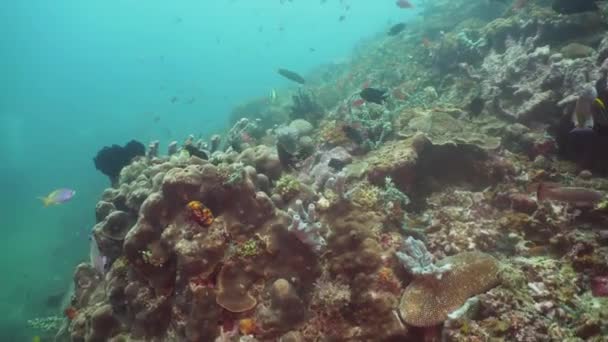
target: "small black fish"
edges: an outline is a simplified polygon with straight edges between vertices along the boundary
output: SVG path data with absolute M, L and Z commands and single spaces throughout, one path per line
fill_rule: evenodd
M 184 151 L 185 149 L 191 156 L 195 156 L 199 158 L 204 160 L 208 160 L 208 156 L 206 152 L 197 148 L 194 146 L 190 144 L 188 144 L 183 147 Z
M 403 31 L 406 27 L 406 24 L 404 23 L 399 23 L 394 25 L 389 29 L 388 34 L 390 36 L 394 36 L 398 34 Z
M 572 14 L 600 10 L 596 2 L 598 0 L 554 0 L 552 5 L 552 9 L 557 12 L 561 14 Z
M 345 17 L 347 16 L 343 15 L 339 17 L 339 21 L 341 22 L 345 20 L 347 18 Z
M 332 157 L 328 163 L 328 166 L 336 170 L 336 171 L 340 171 L 348 164 L 343 161 L 339 159 L 333 158 Z
M 469 103 L 468 108 L 469 112 L 474 116 L 480 115 L 485 106 L 485 103 L 483 99 L 479 97 L 476 97 Z
M 304 78 L 298 74 L 292 71 L 285 69 L 278 69 L 278 73 L 284 77 L 300 84 L 305 84 L 305 82 L 306 82 Z
M 364 137 L 360 131 L 349 125 L 344 125 L 343 124 L 342 129 L 347 137 L 354 142 L 359 145 L 360 145 L 365 141 Z
M 381 105 L 387 99 L 388 95 L 386 91 L 387 90 L 382 90 L 374 88 L 368 88 L 370 87 L 363 89 L 359 94 L 361 98 L 368 102 L 376 103 Z
M 294 166 L 295 168 L 296 160 L 295 156 L 286 150 L 281 144 L 277 143 L 277 152 L 279 159 L 280 162 L 282 166 L 285 170 L 291 170 Z

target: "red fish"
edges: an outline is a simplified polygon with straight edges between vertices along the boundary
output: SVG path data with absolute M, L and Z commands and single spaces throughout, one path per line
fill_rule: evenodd
M 78 313 L 76 309 L 74 307 L 70 306 L 71 307 L 67 307 L 64 311 L 65 316 L 71 321 L 72 320 L 76 317 Z
M 365 102 L 366 101 L 362 99 L 358 99 L 354 101 L 353 101 L 352 105 L 354 106 L 352 107 L 358 107 L 362 106 Z
M 591 285 L 592 295 L 595 297 L 608 297 L 608 276 L 597 276 L 591 279 Z
M 592 206 L 601 201 L 604 197 L 603 193 L 590 189 L 579 187 L 565 187 L 555 184 L 541 182 L 538 186 L 537 191 L 537 198 L 540 202 L 546 199 L 564 202 L 580 206 Z
M 403 9 L 412 8 L 414 7 L 412 3 L 410 1 L 406 0 L 398 0 L 396 3 L 396 4 L 398 7 Z

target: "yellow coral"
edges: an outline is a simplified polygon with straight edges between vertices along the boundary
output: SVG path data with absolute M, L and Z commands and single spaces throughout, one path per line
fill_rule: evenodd
M 330 121 L 322 121 L 320 125 L 319 124 L 320 129 L 318 137 L 320 141 L 328 143 L 332 145 L 342 145 L 348 142 L 349 140 L 341 126 L 335 119 Z
M 249 335 L 253 334 L 256 330 L 256 326 L 255 321 L 251 318 L 244 318 L 239 321 L 239 331 L 240 331 L 242 335 Z
M 273 192 L 280 195 L 284 200 L 289 200 L 296 196 L 300 192 L 301 185 L 298 179 L 291 175 L 283 175 L 277 182 Z
M 373 210 L 378 208 L 381 191 L 379 187 L 372 185 L 368 183 L 363 184 L 358 186 L 353 190 L 352 195 L 352 200 L 354 204 L 360 207 L 367 209 Z

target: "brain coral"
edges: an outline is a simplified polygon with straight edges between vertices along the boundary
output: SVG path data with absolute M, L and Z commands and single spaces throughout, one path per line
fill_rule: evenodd
M 404 292 L 399 305 L 399 314 L 407 324 L 418 327 L 428 327 L 440 324 L 447 319 L 448 314 L 459 308 L 471 297 L 484 292 L 499 284 L 499 264 L 497 260 L 488 254 L 477 252 L 466 252 L 442 259 L 437 265 L 452 264 L 452 270 L 444 275 L 439 280 L 435 277 L 420 277 L 413 280 Z

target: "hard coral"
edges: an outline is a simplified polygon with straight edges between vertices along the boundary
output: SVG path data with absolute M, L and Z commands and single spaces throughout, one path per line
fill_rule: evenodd
M 289 201 L 298 194 L 301 188 L 300 181 L 295 177 L 291 175 L 283 175 L 276 183 L 274 190 L 274 194 L 275 193 L 280 195 L 284 201 Z
M 441 323 L 446 320 L 449 314 L 464 304 L 468 298 L 491 289 L 499 283 L 498 273 L 499 269 L 498 261 L 489 255 L 481 252 L 466 252 L 451 257 L 445 258 L 439 262 L 440 266 L 451 264 L 453 269 L 443 275 L 441 279 L 433 277 L 417 277 L 408 286 L 403 294 L 399 307 L 401 318 L 408 324 L 419 327 L 430 327 Z
M 254 308 L 257 304 L 257 300 L 248 292 L 254 281 L 251 275 L 243 270 L 241 266 L 234 263 L 226 263 L 222 268 L 218 277 L 218 285 L 219 291 L 216 300 L 218 305 L 231 312 L 238 313 L 248 311 Z

